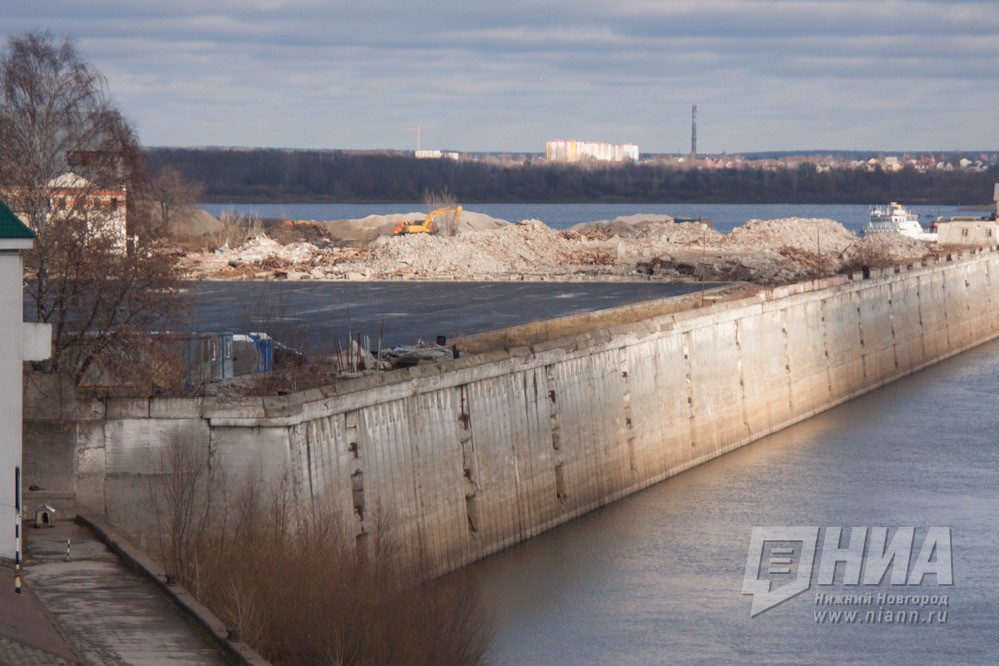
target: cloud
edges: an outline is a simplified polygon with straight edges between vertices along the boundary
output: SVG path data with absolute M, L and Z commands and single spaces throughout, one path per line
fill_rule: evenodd
M 415 148 L 415 135 L 404 128 L 422 124 L 425 145 L 463 150 L 542 150 L 545 139 L 559 137 L 638 143 L 644 152 L 681 151 L 688 147 L 690 104 L 700 104 L 699 147 L 706 152 L 812 148 L 996 148 L 999 130 L 990 118 L 999 93 L 994 74 L 999 68 L 999 16 L 992 3 L 921 0 L 648 0 L 475 3 L 453 0 L 418 3 L 383 0 L 362 3 L 285 1 L 140 3 L 106 0 L 83 4 L 64 0 L 16 7 L 6 22 L 9 34 L 38 27 L 72 36 L 108 79 L 113 95 L 149 145 L 250 145 L 363 148 Z

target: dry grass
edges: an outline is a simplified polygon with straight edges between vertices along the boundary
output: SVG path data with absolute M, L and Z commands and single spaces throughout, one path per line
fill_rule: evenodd
M 213 469 L 206 451 L 177 440 L 168 444 L 163 457 L 168 472 L 152 491 L 160 526 L 161 558 L 172 573 L 248 643 L 274 664 L 475 664 L 484 662 L 491 638 L 491 627 L 482 610 L 474 583 L 462 575 L 436 580 L 419 557 L 404 553 L 392 537 L 391 520 L 369 515 L 367 522 L 376 524 L 371 533 L 357 539 L 328 506 L 315 505 L 308 511 L 298 512 L 286 486 L 263 492 L 259 480 L 250 479 L 234 489 Z
M 529 346 L 556 339 L 569 337 L 629 324 L 700 307 L 702 303 L 702 295 L 698 292 L 668 299 L 662 299 L 629 305 L 607 310 L 583 313 L 553 319 L 543 320 L 501 330 L 456 338 L 455 342 L 462 352 L 474 354 L 521 346 Z M 710 292 L 709 304 L 743 298 L 759 291 L 760 286 L 739 284 Z
M 263 223 L 259 217 L 252 215 L 240 215 L 230 210 L 224 210 L 218 218 L 220 224 L 217 230 L 208 234 L 214 248 L 228 247 L 232 248 L 239 247 L 248 239 L 262 232 Z
M 842 274 L 848 274 L 893 266 L 899 263 L 898 259 L 887 249 L 879 245 L 857 243 L 856 246 L 851 246 L 851 251 L 843 254 L 843 259 L 838 272 Z
M 445 187 L 443 190 L 437 191 L 426 190 L 423 197 L 423 201 L 427 209 L 428 213 L 434 209 L 445 208 L 455 208 L 457 204 L 457 197 Z M 445 237 L 451 237 L 455 235 L 460 218 L 456 216 L 449 218 L 440 218 L 436 220 L 436 228 L 434 234 Z

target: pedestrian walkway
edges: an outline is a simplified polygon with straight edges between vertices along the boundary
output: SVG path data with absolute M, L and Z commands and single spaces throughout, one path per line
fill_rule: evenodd
M 15 666 L 42 664 L 92 664 L 154 666 L 166 664 L 215 665 L 225 663 L 221 655 L 203 640 L 199 633 L 181 617 L 151 583 L 128 568 L 102 543 L 85 528 L 67 521 L 57 521 L 52 528 L 25 528 L 25 587 L 22 595 L 13 593 L 13 570 L 4 568 L 4 588 L 0 595 L 0 664 Z
M 0 663 L 5 666 L 38 665 L 65 665 L 78 663 L 78 658 L 71 646 L 47 613 L 44 607 L 30 588 L 23 586 L 21 595 L 15 593 L 13 568 L 0 565 Z

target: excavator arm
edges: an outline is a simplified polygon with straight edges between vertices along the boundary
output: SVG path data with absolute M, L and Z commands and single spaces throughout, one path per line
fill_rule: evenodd
M 462 208 L 460 205 L 455 208 L 441 208 L 431 211 L 423 221 L 418 223 L 408 223 L 404 221 L 397 222 L 393 229 L 393 235 L 398 235 L 420 233 L 434 233 L 437 229 L 439 219 L 446 219 L 450 216 L 449 224 L 456 225 L 460 218 Z

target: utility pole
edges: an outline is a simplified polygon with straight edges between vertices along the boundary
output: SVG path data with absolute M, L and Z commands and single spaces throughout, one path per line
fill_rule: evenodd
M 421 150 L 421 142 L 422 128 L 419 124 L 416 127 L 406 128 L 407 131 L 415 131 L 417 136 L 417 151 Z

